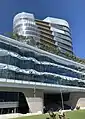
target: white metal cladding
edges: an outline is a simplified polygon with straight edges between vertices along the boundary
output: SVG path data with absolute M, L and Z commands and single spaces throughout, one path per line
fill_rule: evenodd
M 51 30 L 54 31 L 64 34 L 65 34 L 65 31 L 61 30 L 57 28 L 51 27 Z
M 45 91 L 49 90 L 47 91 L 51 91 L 55 92 L 53 91 L 58 92 L 59 91 L 60 93 L 61 89 L 64 93 L 64 91 L 67 92 L 80 92 L 78 91 L 83 92 L 85 92 L 85 88 L 81 87 L 72 86 L 68 86 L 60 85 L 50 84 L 38 82 L 24 81 L 21 80 L 7 79 L 0 78 L 0 87 L 8 87 L 13 88 L 11 87 L 24 88 L 32 88 L 33 89 L 36 85 L 36 89 L 42 89 L 43 90 L 44 88 L 44 92 Z
M 69 27 L 69 25 L 67 21 L 62 19 L 55 18 L 49 17 L 46 18 L 42 21 L 45 21 L 51 23 L 62 25 Z
M 44 19 L 44 21 L 50 23 L 50 28 L 51 26 L 50 30 L 51 30 L 54 37 L 55 40 L 56 38 L 56 41 L 58 45 L 58 46 L 61 50 L 61 51 L 65 52 L 63 51 L 68 52 L 72 54 L 73 53 L 72 42 L 71 44 L 70 46 L 68 43 L 66 45 L 66 41 L 65 43 L 60 40 L 58 42 L 57 39 L 59 38 L 63 39 L 65 41 L 69 40 L 71 42 L 73 41 L 71 40 L 71 36 L 68 22 L 62 19 L 53 18 L 51 17 L 46 17 L 48 18 Z M 66 27 L 66 29 L 63 28 Z M 62 45 L 59 44 L 60 42 L 61 44 Z M 65 48 L 64 45 L 63 44 L 65 44 Z
M 29 13 L 28 13 L 23 12 L 18 14 L 14 17 L 13 24 L 13 32 L 23 36 L 30 36 L 33 37 L 36 41 L 36 36 L 40 37 L 40 34 L 38 33 L 37 26 L 35 22 L 34 15 Z
M 21 18 L 29 18 L 34 19 L 34 15 L 30 13 L 23 12 L 18 14 L 14 17 L 13 22 L 13 23 L 17 22 L 15 21 Z

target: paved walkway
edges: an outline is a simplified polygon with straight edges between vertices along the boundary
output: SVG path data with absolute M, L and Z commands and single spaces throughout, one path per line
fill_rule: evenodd
M 6 114 L 0 115 L 0 119 L 10 119 L 19 117 L 26 116 L 37 115 L 42 114 L 40 112 L 38 113 L 32 113 L 22 114 L 18 113 Z M 65 112 L 70 111 L 72 110 L 64 110 Z M 85 109 L 85 108 L 81 108 L 84 109 Z
M 10 119 L 20 117 L 25 116 L 38 115 L 41 113 L 34 113 L 22 114 L 16 113 L 14 114 L 6 114 L 0 115 L 0 119 Z

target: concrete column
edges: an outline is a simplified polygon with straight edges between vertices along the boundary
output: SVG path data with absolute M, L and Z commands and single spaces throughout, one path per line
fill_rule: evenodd
M 36 93 L 34 97 L 34 91 L 33 89 L 25 89 L 27 90 L 23 90 L 25 91 L 23 92 L 25 96 L 27 103 L 29 107 L 30 112 L 32 113 L 36 113 L 40 112 L 43 113 L 43 90 L 40 90 L 36 89 L 36 92 L 35 93 Z
M 85 107 L 85 93 L 79 92 L 74 93 L 76 92 L 72 93 L 70 93 L 69 101 L 65 101 L 65 104 L 69 104 L 67 105 L 75 107 L 77 106 L 80 106 L 81 108 Z
M 31 97 L 33 98 L 28 98 L 28 103 L 30 110 L 31 113 L 43 113 L 43 99 L 38 97 Z
M 16 108 L 14 108 L 14 113 L 16 113 Z

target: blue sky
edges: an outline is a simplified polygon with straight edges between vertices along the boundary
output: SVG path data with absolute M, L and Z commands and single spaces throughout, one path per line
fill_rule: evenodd
M 23 11 L 28 12 L 34 13 L 36 18 L 43 19 L 48 16 L 56 17 L 66 19 L 69 23 L 71 28 L 72 34 L 73 47 L 74 53 L 78 56 L 82 58 L 85 58 L 85 0 L 0 0 L 0 34 L 12 31 L 12 20 L 15 14 L 16 14 Z

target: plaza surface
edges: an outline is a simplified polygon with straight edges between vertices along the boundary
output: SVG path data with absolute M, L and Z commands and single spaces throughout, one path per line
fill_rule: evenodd
M 85 119 L 85 110 L 80 110 L 76 111 L 72 111 L 66 112 L 66 119 Z M 41 114 L 43 115 L 39 115 L 33 116 L 35 115 L 32 116 L 28 116 L 30 117 L 26 116 L 28 117 L 20 117 L 15 119 L 47 119 L 45 118 L 50 116 L 47 114 Z M 56 119 L 58 119 L 58 115 L 57 114 Z

